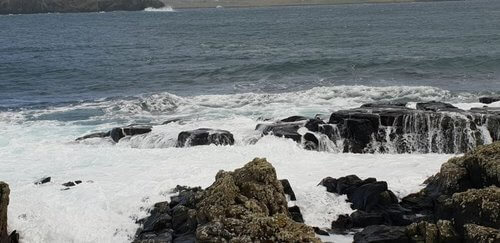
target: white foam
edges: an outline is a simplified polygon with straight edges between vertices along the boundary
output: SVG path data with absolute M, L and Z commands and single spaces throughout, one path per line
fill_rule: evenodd
M 175 10 L 170 6 L 163 6 L 165 7 L 157 8 L 149 7 L 144 9 L 144 11 L 149 12 L 175 12 Z

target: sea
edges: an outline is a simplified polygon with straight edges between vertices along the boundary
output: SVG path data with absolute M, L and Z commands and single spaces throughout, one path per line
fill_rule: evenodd
M 135 222 L 146 215 L 154 203 L 169 199 L 175 185 L 210 186 L 218 170 L 234 170 L 256 157 L 266 157 L 276 168 L 278 177 L 289 179 L 298 201 L 289 203 L 301 207 L 307 224 L 327 228 L 338 215 L 352 212 L 344 197 L 328 193 L 316 184 L 327 176 L 337 177 L 353 174 L 385 180 L 399 198 L 421 189 L 423 180 L 439 171 L 440 165 L 455 154 L 393 154 L 389 153 L 355 154 L 330 151 L 307 151 L 291 140 L 270 136 L 261 137 L 254 127 L 264 120 L 275 120 L 294 115 L 328 117 L 333 111 L 358 107 L 364 103 L 443 101 L 464 109 L 484 106 L 477 101 L 480 96 L 500 95 L 500 1 L 494 0 L 462 1 L 243 8 L 181 9 L 164 8 L 138 12 L 62 13 L 0 16 L 0 180 L 10 183 L 11 195 L 8 215 L 9 230 L 18 230 L 23 242 L 131 242 L 139 225 Z M 235 134 L 235 146 L 201 146 L 182 148 L 175 147 L 178 132 L 197 128 L 225 129 Z M 108 139 L 92 139 L 77 143 L 76 137 L 130 124 L 154 124 L 153 132 L 114 143 Z M 332 235 L 327 241 L 350 242 L 353 235 Z M 67 190 L 60 184 L 81 179 L 81 184 Z M 47 176 L 51 177 L 51 183 L 35 186 L 34 181 Z

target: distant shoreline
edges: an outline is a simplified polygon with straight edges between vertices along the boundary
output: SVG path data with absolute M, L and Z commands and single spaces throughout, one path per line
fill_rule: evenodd
M 157 9 L 167 8 L 180 9 L 222 8 L 251 8 L 268 7 L 291 6 L 305 6 L 328 5 L 366 4 L 401 3 L 432 2 L 457 1 L 465 1 L 463 0 L 119 0 L 120 4 L 112 5 L 104 5 L 106 0 L 99 0 L 95 1 L 89 0 L 81 0 L 81 4 L 77 6 L 73 5 L 69 6 L 62 5 L 54 8 L 47 5 L 39 6 L 35 4 L 28 9 L 24 9 L 20 6 L 17 6 L 18 2 L 5 2 L 5 0 L 0 0 L 0 15 L 19 14 L 56 13 L 74 13 L 97 12 L 130 11 L 142 11 L 148 8 Z M 54 3 L 61 0 L 48 0 Z M 10 7 L 8 4 L 14 4 Z

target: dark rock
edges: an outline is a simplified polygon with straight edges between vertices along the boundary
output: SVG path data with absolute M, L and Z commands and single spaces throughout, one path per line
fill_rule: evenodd
M 435 112 L 440 111 L 461 111 L 458 108 L 448 103 L 433 101 L 429 101 L 431 102 L 426 102 L 418 103 L 417 102 L 416 107 L 418 110 L 433 111 Z
M 337 193 L 337 178 L 327 177 L 323 179 L 322 180 L 318 185 L 326 186 L 327 192 L 336 193 Z
M 192 209 L 189 209 L 189 208 L 182 205 L 176 205 L 172 210 L 172 229 L 173 227 L 175 233 L 178 234 L 194 233 L 196 231 L 197 225 L 196 214 L 196 210 Z
M 8 211 L 10 189 L 7 183 L 0 181 L 0 242 L 4 243 L 15 243 L 19 242 L 19 235 L 15 230 L 10 233 L 12 234 L 8 234 L 7 219 Z
M 406 235 L 406 231 L 405 227 L 401 227 L 380 225 L 367 226 L 363 231 L 362 231 L 354 235 L 354 242 L 357 243 L 410 243 L 410 238 Z
M 354 209 L 358 209 L 366 211 L 370 211 L 373 209 L 382 208 L 385 206 L 398 203 L 396 196 L 392 192 L 388 190 L 387 183 L 383 181 L 379 182 L 370 183 L 359 186 L 354 191 L 348 199 L 352 202 L 352 206 Z
M 137 125 L 133 126 L 121 127 L 113 128 L 110 132 L 110 136 L 114 142 L 118 142 L 121 139 L 126 136 L 131 136 L 143 134 L 148 133 L 152 131 L 152 127 L 150 126 L 144 126 Z
M 461 241 L 460 237 L 455 231 L 451 222 L 446 220 L 439 220 L 436 224 L 423 221 L 417 222 L 419 223 L 414 223 L 406 227 L 406 232 L 407 236 L 411 239 L 411 242 L 425 242 L 453 243 Z
M 34 182 L 35 185 L 39 185 L 47 183 L 51 181 L 51 177 L 44 177 Z
M 352 228 L 353 227 L 353 223 L 352 219 L 349 215 L 345 214 L 341 215 L 339 215 L 337 219 L 333 221 L 331 226 L 334 231 L 341 232 L 345 231 Z
M 325 122 L 320 119 L 309 119 L 305 124 L 304 126 L 310 131 L 314 132 L 318 132 L 320 128 L 320 126 L 326 124 Z
M 297 206 L 292 206 L 294 207 L 289 207 L 288 210 L 291 216 L 291 217 L 295 222 L 304 223 L 304 220 L 301 212 L 299 207 Z
M 495 102 L 500 101 L 500 96 L 484 96 L 486 97 L 481 97 L 479 98 L 479 102 L 486 104 L 489 104 Z
M 286 122 L 286 123 L 290 122 L 294 122 L 308 120 L 309 118 L 302 116 L 290 116 L 290 117 L 280 120 L 282 122 Z
M 373 126 L 372 120 L 364 119 L 345 119 L 346 135 L 347 141 L 345 151 L 356 153 L 362 153 L 367 146 L 371 141 L 372 135 L 376 132 L 378 128 Z
M 406 107 L 407 103 L 405 102 L 389 102 L 387 103 L 372 103 L 364 104 L 360 107 L 363 108 L 402 108 Z
M 188 190 L 180 191 L 178 195 L 176 196 L 172 196 L 171 199 L 170 205 L 172 208 L 177 206 L 178 205 L 187 206 L 185 207 L 191 208 L 195 208 L 196 200 L 199 190 L 198 191 L 196 187 L 192 190 Z
M 358 176 L 354 175 L 349 175 L 347 176 L 338 178 L 336 181 L 336 193 L 343 195 L 346 194 L 349 196 L 355 189 L 362 185 L 363 182 Z
M 352 222 L 352 227 L 361 228 L 373 225 L 382 225 L 386 224 L 386 220 L 383 213 L 381 212 L 371 212 L 369 213 L 364 211 L 358 210 L 354 211 L 349 217 Z
M 187 233 L 185 234 L 179 235 L 174 238 L 173 243 L 196 243 L 196 235 L 192 233 Z
M 67 187 L 71 187 L 76 185 L 75 182 L 70 181 L 70 182 L 63 183 L 62 185 Z
M 472 224 L 468 224 L 464 225 L 465 232 L 464 233 L 464 242 L 467 243 L 499 243 L 500 241 L 500 230 L 497 228 L 493 228 Z
M 280 180 L 281 184 L 282 184 L 283 188 L 285 194 L 289 195 L 291 201 L 295 201 L 296 199 L 295 193 L 294 192 L 288 180 L 286 179 L 284 179 Z
M 172 228 L 172 218 L 169 214 L 165 213 L 161 214 L 153 214 L 145 220 L 143 227 L 143 232 L 159 232 L 163 230 L 168 228 Z
M 173 230 L 169 229 L 168 230 L 164 230 L 164 231 L 159 233 L 151 232 L 144 232 L 139 235 L 138 236 L 133 242 L 136 243 L 171 243 L 173 239 Z
M 262 133 L 262 135 L 273 135 L 279 137 L 289 138 L 297 142 L 300 142 L 301 140 L 302 135 L 297 132 L 299 128 L 303 127 L 305 123 L 304 121 L 299 121 L 297 122 L 288 122 L 268 124 L 258 124 L 256 128 L 256 130 L 260 130 Z
M 92 138 L 101 138 L 108 137 L 112 134 L 111 133 L 110 131 L 106 132 L 102 132 L 94 133 L 77 138 L 76 141 L 79 141 Z
M 312 133 L 308 132 L 303 136 L 304 140 L 304 148 L 310 150 L 317 150 L 319 145 L 319 139 Z
M 96 12 L 107 11 L 105 12 L 114 11 L 141 11 L 148 7 L 159 8 L 165 6 L 160 0 L 102 0 L 98 1 L 86 0 L 74 0 L 70 1 L 62 0 L 47 0 L 43 1 L 33 0 L 18 0 L 14 1 L 4 0 L 0 0 L 0 14 L 21 14 L 44 13 L 51 13 L 55 12 L 59 13 L 74 12 Z
M 194 130 L 181 132 L 178 136 L 177 145 L 179 147 L 191 146 L 206 145 L 214 144 L 215 145 L 234 145 L 234 138 L 232 134 L 228 131 L 222 130 L 217 130 L 205 128 L 202 128 Z
M 313 227 L 314 231 L 316 234 L 325 236 L 329 236 L 329 233 L 327 231 L 323 230 L 318 227 Z

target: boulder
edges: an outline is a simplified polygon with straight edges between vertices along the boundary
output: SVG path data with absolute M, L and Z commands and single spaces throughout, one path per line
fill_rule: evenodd
M 184 131 L 178 134 L 177 145 L 179 147 L 191 146 L 206 145 L 214 144 L 215 145 L 234 145 L 234 139 L 233 135 L 229 131 L 223 130 L 218 130 L 206 128 L 199 128 L 199 129 L 188 131 Z
M 308 117 L 300 116 L 292 116 L 279 120 L 282 122 L 288 123 L 289 122 L 294 122 L 307 120 L 309 119 Z
M 7 220 L 7 214 L 8 210 L 9 200 L 10 189 L 7 183 L 0 181 L 0 242 L 4 243 L 15 243 L 19 242 L 19 234 L 15 231 L 11 232 L 10 236 L 8 233 Z
M 283 187 L 284 193 L 288 195 L 291 201 L 296 201 L 296 197 L 294 192 L 288 180 L 286 179 L 285 179 L 280 180 L 280 181 Z
M 410 243 L 410 240 L 406 233 L 406 227 L 400 227 L 380 225 L 372 225 L 374 226 L 369 226 L 364 229 L 360 232 L 354 235 L 354 243 Z
M 490 104 L 491 103 L 500 101 L 500 96 L 484 96 L 479 98 L 479 102 L 486 104 Z
M 496 243 L 500 242 L 500 230 L 497 228 L 493 228 L 472 224 L 468 224 L 464 225 L 465 232 L 464 233 L 464 242 L 467 243 Z
M 295 121 L 293 122 L 284 122 L 268 124 L 259 124 L 256 126 L 256 130 L 261 131 L 262 135 L 273 135 L 278 137 L 282 137 L 291 139 L 297 142 L 301 142 L 302 135 L 298 133 L 298 130 L 305 125 L 305 121 Z
M 310 227 L 292 220 L 288 211 L 286 198 L 281 183 L 277 180 L 275 169 L 264 159 L 255 159 L 243 167 L 232 172 L 219 172 L 216 177 L 216 182 L 206 189 L 203 193 L 202 198 L 197 205 L 198 211 L 198 221 L 201 225 L 197 230 L 197 240 L 204 242 L 217 242 L 230 240 L 237 242 L 251 242 L 263 239 L 282 242 L 321 242 L 315 237 L 314 230 Z
M 139 221 L 143 226 L 137 233 L 135 242 L 145 242 L 144 240 L 153 239 L 155 243 L 164 238 L 166 242 L 271 242 L 321 242 L 315 236 L 313 228 L 304 224 L 300 209 L 296 206 L 289 209 L 282 183 L 276 177 L 275 169 L 264 159 L 255 159 L 243 167 L 232 172 L 219 171 L 213 184 L 206 189 L 183 187 L 178 186 L 175 190 L 179 191 L 179 195 L 172 197 L 170 203 L 164 202 L 156 204 L 149 217 Z
M 47 183 L 51 181 L 51 177 L 45 177 L 41 178 L 34 182 L 35 185 L 39 185 Z

